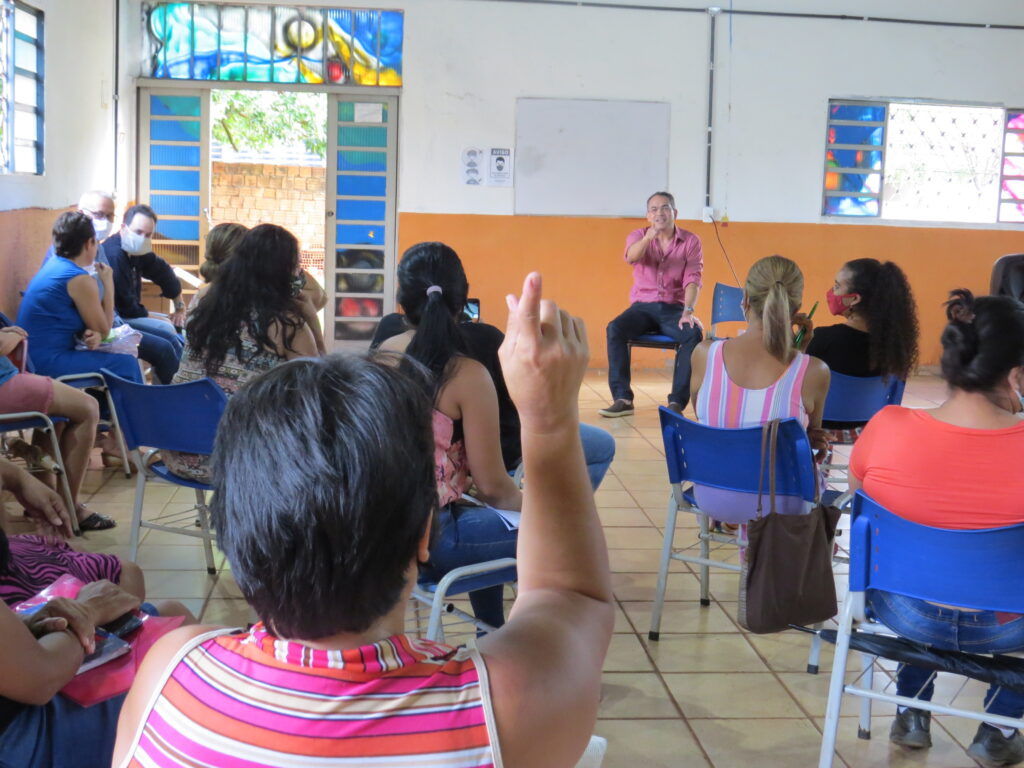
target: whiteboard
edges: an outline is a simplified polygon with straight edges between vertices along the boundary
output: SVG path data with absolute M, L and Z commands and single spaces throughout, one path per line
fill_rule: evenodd
M 518 98 L 516 112 L 515 185 L 515 214 L 532 215 L 607 216 L 643 216 L 648 195 L 668 187 L 670 104 L 660 102 Z

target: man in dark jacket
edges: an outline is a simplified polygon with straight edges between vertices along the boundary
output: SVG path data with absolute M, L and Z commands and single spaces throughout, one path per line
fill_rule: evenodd
M 101 247 L 113 271 L 116 313 L 129 325 L 144 334 L 166 343 L 169 354 L 159 354 L 159 360 L 152 360 L 154 372 L 161 383 L 169 383 L 177 369 L 183 347 L 182 339 L 174 329 L 184 324 L 184 305 L 181 293 L 181 285 L 172 268 L 165 260 L 153 253 L 151 237 L 156 227 L 157 215 L 148 205 L 137 204 L 127 210 L 121 230 L 103 242 Z M 174 301 L 175 312 L 170 317 L 170 322 L 151 316 L 141 302 L 141 278 L 146 278 L 160 287 L 163 296 Z

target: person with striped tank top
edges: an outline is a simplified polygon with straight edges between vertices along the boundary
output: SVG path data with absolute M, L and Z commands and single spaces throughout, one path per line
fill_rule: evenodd
M 693 351 L 691 389 L 695 394 L 696 420 L 714 427 L 739 428 L 758 426 L 774 419 L 794 417 L 806 428 L 819 461 L 827 447 L 821 425 L 824 404 L 830 381 L 830 371 L 824 362 L 803 352 L 813 335 L 813 327 L 808 316 L 800 312 L 804 280 L 801 269 L 792 261 L 776 254 L 756 261 L 747 276 L 742 303 L 748 326 L 744 333 L 733 339 L 704 341 Z M 756 495 L 697 486 L 695 493 L 699 506 L 719 521 L 734 526 L 754 518 L 756 511 Z M 794 514 L 808 511 L 802 499 L 778 497 L 777 512 Z M 794 347 L 794 326 L 804 329 L 800 350 Z
M 340 355 L 286 362 L 249 383 L 227 404 L 213 458 L 213 522 L 242 593 L 262 620 L 248 630 L 189 628 L 168 634 L 148 653 L 121 712 L 114 764 L 122 766 L 348 766 L 468 768 L 483 766 L 558 768 L 574 765 L 589 743 L 600 697 L 600 675 L 614 620 L 607 552 L 586 469 L 578 429 L 578 392 L 589 360 L 584 324 L 541 298 L 540 274 L 527 275 L 521 300 L 509 296 L 509 326 L 501 352 L 502 369 L 522 422 L 523 458 L 530 481 L 525 487 L 518 544 L 519 592 L 506 625 L 460 649 L 404 635 L 404 616 L 419 564 L 429 558 L 432 514 L 437 504 L 430 399 L 416 373 L 379 359 Z

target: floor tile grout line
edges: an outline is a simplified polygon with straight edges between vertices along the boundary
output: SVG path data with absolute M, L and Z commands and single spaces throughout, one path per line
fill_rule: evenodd
M 655 659 L 651 656 L 649 648 L 644 644 L 640 633 L 636 629 L 636 625 L 622 605 L 622 601 L 615 598 L 617 605 L 634 631 L 636 638 L 652 666 L 654 672 L 666 695 L 678 714 L 679 718 L 686 727 L 694 742 L 698 746 L 708 765 L 715 766 L 714 762 L 684 713 L 681 706 L 672 693 Z

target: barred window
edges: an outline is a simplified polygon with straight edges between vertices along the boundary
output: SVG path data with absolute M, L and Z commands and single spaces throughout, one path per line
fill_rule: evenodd
M 879 102 L 832 100 L 829 104 L 824 187 L 823 214 L 833 216 L 877 217 L 882 219 L 979 223 L 1024 222 L 1024 112 L 994 107 L 905 102 Z
M 0 173 L 43 174 L 43 12 L 15 0 L 0 0 Z

